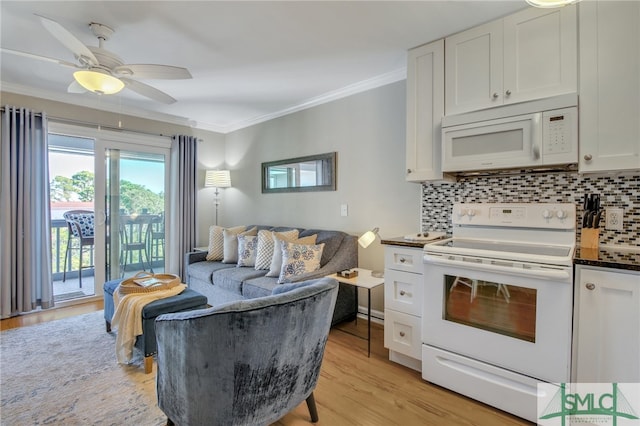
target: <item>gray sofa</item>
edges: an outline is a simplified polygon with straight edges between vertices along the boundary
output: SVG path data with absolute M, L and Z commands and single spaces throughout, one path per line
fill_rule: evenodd
M 229 302 L 266 296 L 270 295 L 281 284 L 277 283 L 278 278 L 265 276 L 268 271 L 262 270 L 257 270 L 252 267 L 239 267 L 235 264 L 206 260 L 207 252 L 198 251 L 185 254 L 186 280 L 189 287 L 207 297 L 209 305 L 214 306 Z M 325 243 L 319 270 L 294 277 L 296 282 L 303 281 L 322 277 L 343 270 L 357 267 L 358 261 L 357 237 L 338 231 L 297 228 L 301 237 L 317 234 L 316 244 Z M 332 321 L 333 325 L 354 318 L 357 313 L 355 287 L 341 283 Z M 266 229 L 278 232 L 293 229 L 289 227 L 275 227 L 259 225 L 258 230 Z M 248 229 L 257 225 L 249 225 Z

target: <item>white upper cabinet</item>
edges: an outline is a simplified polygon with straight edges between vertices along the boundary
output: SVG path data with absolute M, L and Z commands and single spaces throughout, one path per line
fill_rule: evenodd
M 446 115 L 450 115 L 524 101 L 543 98 L 577 91 L 577 24 L 576 7 L 574 5 L 556 9 L 545 9 L 529 8 L 499 20 L 491 22 L 445 38 L 445 101 Z
M 421 182 L 431 180 L 441 180 L 443 176 L 441 165 L 441 121 L 444 114 L 444 40 L 439 40 L 408 51 L 407 79 L 407 110 L 406 153 L 407 181 Z
M 580 30 L 580 64 L 579 99 L 580 121 L 579 127 L 580 137 L 579 172 L 598 172 L 632 170 L 640 170 L 640 1 L 590 1 L 580 3 L 579 8 Z
M 482 109 L 502 104 L 503 58 L 503 23 L 500 19 L 445 38 L 445 94 L 446 115 Z

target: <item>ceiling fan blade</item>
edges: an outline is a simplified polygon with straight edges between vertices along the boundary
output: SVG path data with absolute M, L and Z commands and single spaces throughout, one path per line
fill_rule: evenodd
M 150 64 L 126 64 L 114 68 L 113 71 L 116 74 L 145 79 L 191 79 L 192 77 L 187 68 L 166 65 Z
M 126 87 L 141 95 L 165 104 L 171 104 L 176 102 L 176 99 L 161 91 L 155 88 L 148 85 L 131 79 L 125 78 L 119 78 L 124 82 Z
M 85 93 L 88 91 L 83 87 L 75 80 L 73 80 L 71 84 L 68 86 L 67 91 L 69 93 Z
M 82 68 L 76 64 L 62 60 L 34 54 L 11 49 L 4 48 L 0 48 L 0 51 L 11 54 L 19 56 L 27 57 L 28 58 L 46 61 L 73 68 Z
M 71 50 L 77 59 L 84 65 L 96 66 L 100 63 L 90 49 L 70 32 L 57 22 L 48 18 L 39 15 L 35 15 L 40 18 L 42 25 L 59 41 L 66 47 Z

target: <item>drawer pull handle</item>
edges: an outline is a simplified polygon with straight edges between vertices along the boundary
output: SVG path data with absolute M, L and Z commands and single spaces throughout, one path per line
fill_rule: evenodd
M 587 283 L 586 286 L 587 289 L 590 290 L 594 290 L 595 288 L 595 284 L 591 283 Z
M 406 295 L 406 293 L 403 289 L 402 291 L 401 289 L 400 294 L 402 296 Z
M 399 259 L 400 263 L 405 263 L 406 261 L 406 259 L 402 257 Z
M 402 331 L 398 334 L 402 337 L 406 336 L 405 335 L 405 332 Z

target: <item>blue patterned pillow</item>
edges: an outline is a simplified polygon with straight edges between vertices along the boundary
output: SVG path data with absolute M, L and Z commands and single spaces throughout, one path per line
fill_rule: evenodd
M 282 265 L 278 283 L 290 282 L 297 276 L 320 269 L 320 262 L 324 246 L 324 243 L 316 245 L 305 245 L 282 241 Z
M 244 235 L 241 234 L 237 236 L 238 244 L 238 260 L 237 267 L 248 266 L 253 266 L 255 265 L 258 242 L 258 237 L 254 236 Z

